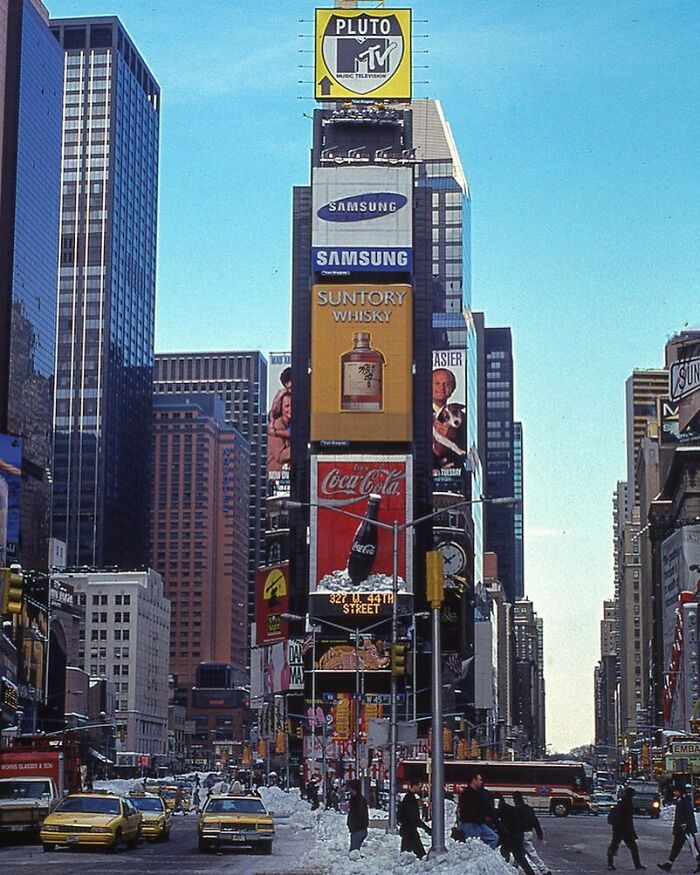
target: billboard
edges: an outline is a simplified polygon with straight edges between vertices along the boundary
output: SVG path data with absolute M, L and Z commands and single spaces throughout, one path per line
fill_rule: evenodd
M 313 173 L 312 194 L 312 270 L 325 275 L 341 276 L 359 272 L 410 272 L 412 268 L 412 213 L 413 170 L 408 167 L 359 166 L 355 167 L 314 168 Z
M 391 665 L 390 642 L 383 640 L 373 640 L 362 638 L 359 643 L 356 654 L 354 643 L 342 642 L 316 643 L 314 669 L 318 672 L 344 672 L 389 671 Z
M 371 98 L 411 100 L 411 9 L 315 9 L 315 96 L 317 100 L 335 100 L 339 98 L 367 99 Z
M 335 616 L 366 622 L 391 613 L 393 601 L 393 536 L 391 530 L 374 525 L 369 520 L 391 526 L 395 521 L 402 525 L 411 520 L 413 498 L 411 457 L 401 455 L 347 456 L 311 456 L 310 611 L 311 616 Z M 397 558 L 399 603 L 409 607 L 412 583 L 412 540 L 403 530 L 398 535 Z
M 312 290 L 311 319 L 311 441 L 410 441 L 412 437 L 412 288 L 408 285 L 350 285 L 313 285 Z
M 260 645 L 285 639 L 288 634 L 288 623 L 281 615 L 289 611 L 289 573 L 288 562 L 276 565 L 257 569 L 256 574 L 255 594 L 256 618 L 255 626 L 256 632 L 255 644 Z
M 681 359 L 671 364 L 669 372 L 669 393 L 671 402 L 677 402 L 679 410 L 679 429 L 681 433 L 692 430 L 695 437 L 700 429 L 700 356 L 694 356 L 689 358 Z
M 432 399 L 433 419 L 432 432 L 433 454 L 433 477 L 456 477 L 463 473 L 467 456 L 466 449 L 466 350 L 437 350 L 433 352 L 432 387 Z
M 18 552 L 20 517 L 20 497 L 21 477 L 22 439 L 12 435 L 0 434 L 0 559 L 4 564 L 17 558 Z
M 661 580 L 662 594 L 664 663 L 668 666 L 671 657 L 679 600 L 679 596 L 684 592 L 694 593 L 700 580 L 700 525 L 692 525 L 676 530 L 663 541 L 661 547 Z
M 269 494 L 289 494 L 289 470 L 291 454 L 291 421 L 292 407 L 291 352 L 271 352 L 269 356 L 268 373 L 268 394 L 269 406 L 267 414 L 267 471 Z
M 304 688 L 304 672 L 301 639 L 289 639 L 251 649 L 251 699 L 255 702 L 276 694 L 301 692 Z

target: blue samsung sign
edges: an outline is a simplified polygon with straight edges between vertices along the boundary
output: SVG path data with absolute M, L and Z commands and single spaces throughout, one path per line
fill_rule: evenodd
M 365 221 L 384 216 L 395 214 L 407 204 L 408 198 L 402 194 L 387 192 L 375 192 L 350 196 L 338 199 L 320 207 L 317 214 L 320 219 L 331 222 L 350 222 Z
M 348 247 L 344 246 L 326 247 L 312 247 L 312 270 L 327 275 L 348 275 L 354 272 L 412 272 L 412 247 Z

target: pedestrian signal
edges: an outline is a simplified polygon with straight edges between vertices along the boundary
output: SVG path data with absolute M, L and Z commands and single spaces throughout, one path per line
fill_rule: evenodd
M 391 675 L 395 677 L 404 676 L 406 669 L 406 646 L 402 644 L 391 644 Z

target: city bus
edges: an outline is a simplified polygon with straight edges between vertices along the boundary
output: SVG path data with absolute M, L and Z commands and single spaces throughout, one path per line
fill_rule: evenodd
M 519 790 L 536 811 L 561 817 L 589 811 L 593 784 L 591 767 L 581 762 L 448 760 L 444 764 L 445 792 L 457 797 L 467 785 L 467 777 L 470 772 L 478 771 L 483 777 L 485 787 L 493 794 L 501 794 L 511 802 L 513 792 Z M 397 771 L 399 786 L 407 790 L 409 782 L 418 782 L 427 790 L 430 784 L 429 764 L 427 760 L 415 759 L 400 760 Z

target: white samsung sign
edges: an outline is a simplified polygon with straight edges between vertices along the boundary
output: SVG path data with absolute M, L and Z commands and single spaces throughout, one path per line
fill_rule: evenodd
M 412 268 L 412 237 L 413 217 L 412 200 L 413 176 L 411 167 L 351 167 L 314 168 L 312 182 L 312 270 L 327 275 L 346 275 L 356 272 L 410 272 Z

